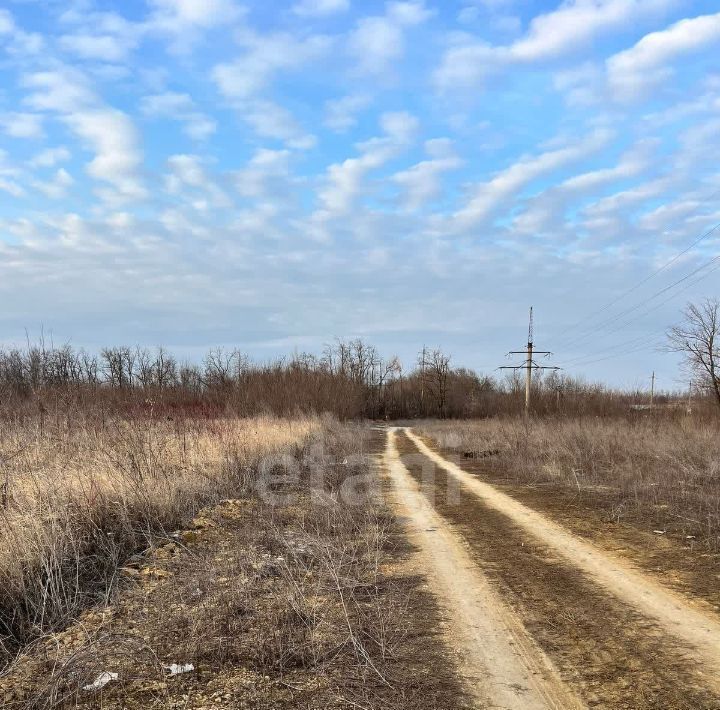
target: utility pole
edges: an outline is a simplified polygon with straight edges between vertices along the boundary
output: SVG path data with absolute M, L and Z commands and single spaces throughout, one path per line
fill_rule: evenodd
M 421 405 L 424 401 L 424 390 L 425 376 L 426 354 L 426 347 L 427 346 L 423 345 L 422 353 L 421 366 Z
M 528 333 L 527 351 L 526 372 L 526 385 L 525 408 L 526 417 L 528 414 L 529 416 L 531 395 L 533 356 L 533 309 L 531 305 L 530 311 Z
M 651 379 L 651 383 L 650 404 L 650 408 L 653 408 L 654 402 L 655 377 L 655 372 L 653 371 Z
M 525 401 L 525 417 L 529 418 L 531 410 L 532 376 L 533 371 L 546 370 L 558 370 L 562 368 L 551 366 L 539 366 L 533 359 L 533 355 L 539 355 L 550 356 L 552 353 L 548 351 L 539 351 L 534 349 L 534 341 L 533 309 L 531 306 L 530 311 L 527 346 L 526 350 L 520 351 L 512 351 L 507 354 L 514 355 L 521 354 L 526 355 L 526 361 L 520 365 L 514 366 L 505 366 L 498 369 L 520 370 L 524 369 L 526 374 Z

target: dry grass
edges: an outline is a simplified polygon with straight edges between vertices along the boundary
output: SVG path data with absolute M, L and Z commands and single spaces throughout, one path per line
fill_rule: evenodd
M 195 470 L 218 450 L 219 478 L 206 471 L 213 495 L 226 484 L 235 496 L 202 508 L 185 531 L 132 560 L 121 570 L 122 590 L 107 607 L 101 605 L 86 612 L 65 630 L 32 643 L 0 677 L 0 706 L 38 710 L 103 706 L 106 710 L 144 708 L 287 708 L 322 709 L 354 707 L 399 710 L 414 707 L 449 710 L 466 706 L 451 667 L 434 635 L 438 622 L 435 604 L 419 586 L 422 580 L 397 570 L 394 562 L 408 550 L 391 515 L 377 494 L 348 496 L 349 487 L 360 494 L 362 481 L 377 483 L 373 454 L 383 445 L 383 437 L 368 426 L 309 421 L 289 426 L 274 438 L 283 442 L 266 461 L 279 473 L 289 461 L 298 475 L 292 480 L 277 475 L 272 486 L 277 501 L 266 495 L 267 489 L 254 484 L 263 469 L 251 444 L 209 446 L 196 463 Z M 81 689 L 107 670 L 119 677 L 100 693 L 85 692 Z M 162 667 L 174 662 L 193 663 L 192 672 L 171 680 Z M 322 496 L 312 495 L 318 472 L 322 472 Z M 197 499 L 210 495 L 193 488 Z
M 236 492 L 260 462 L 303 446 L 323 425 L 317 417 L 290 421 L 267 418 L 204 420 L 110 420 L 75 415 L 44 421 L 39 417 L 0 425 L 0 666 L 22 643 L 63 625 L 92 602 L 106 598 L 113 588 L 118 568 L 130 555 L 143 550 L 190 519 L 200 508 Z
M 610 502 L 609 516 L 619 519 L 631 513 L 645 517 L 649 523 L 678 527 L 700 538 L 713 550 L 720 549 L 720 433 L 717 423 L 690 418 L 644 417 L 620 419 L 535 420 L 527 424 L 520 418 L 494 419 L 469 422 L 426 422 L 417 427 L 421 433 L 435 440 L 441 448 L 462 454 L 473 452 L 477 454 L 489 453 L 492 467 L 511 480 L 533 483 L 554 483 L 587 491 L 595 490 Z

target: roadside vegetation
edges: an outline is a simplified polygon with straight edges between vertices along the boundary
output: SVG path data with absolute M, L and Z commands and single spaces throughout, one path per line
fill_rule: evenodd
M 414 707 L 463 708 L 463 698 L 446 653 L 434 637 L 439 621 L 432 597 L 421 588 L 422 580 L 401 567 L 407 548 L 393 518 L 379 496 L 373 453 L 382 446 L 383 436 L 365 424 L 343 424 L 330 417 L 272 418 L 104 416 L 97 411 L 6 419 L 0 427 L 4 488 L 0 527 L 0 706 L 11 709 L 79 707 L 128 708 L 253 708 Z M 173 676 L 173 666 L 193 669 Z
M 0 662 L 9 660 L 13 651 L 31 639 L 63 626 L 92 601 L 106 600 L 114 587 L 118 566 L 130 556 L 146 549 L 190 520 L 201 507 L 231 495 L 247 472 L 263 461 L 303 445 L 322 428 L 319 420 L 310 418 L 288 421 L 269 418 L 199 420 L 184 418 L 171 421 L 150 416 L 134 419 L 104 418 L 75 412 L 46 418 L 31 417 L 0 422 L 2 498 L 0 509 Z
M 490 419 L 472 422 L 424 422 L 415 428 L 444 450 L 468 459 L 484 462 L 487 471 L 508 481 L 540 486 L 555 485 L 584 496 L 592 505 L 602 507 L 609 519 L 620 521 L 632 518 L 640 520 L 648 529 L 676 530 L 714 551 L 720 550 L 720 428 L 714 419 L 685 413 L 655 410 L 637 412 L 619 417 L 551 418 L 526 421 L 520 417 Z

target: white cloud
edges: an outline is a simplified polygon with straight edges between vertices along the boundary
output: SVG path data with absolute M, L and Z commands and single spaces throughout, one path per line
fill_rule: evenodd
M 426 140 L 425 149 L 430 159 L 418 163 L 405 170 L 396 172 L 391 179 L 406 190 L 402 200 L 405 209 L 415 211 L 427 206 L 441 194 L 442 190 L 440 179 L 443 173 L 459 168 L 464 163 L 454 152 L 452 140 L 445 138 Z
M 112 108 L 103 107 L 95 109 L 80 111 L 68 114 L 64 119 L 71 128 L 96 154 L 87 166 L 88 173 L 96 179 L 110 183 L 116 188 L 120 197 L 130 199 L 141 199 L 146 196 L 146 191 L 141 185 L 137 175 L 142 162 L 142 155 L 138 146 L 138 137 L 134 126 L 130 118 L 122 112 Z
M 305 149 L 314 145 L 315 139 L 303 131 L 287 108 L 261 96 L 277 74 L 283 71 L 295 71 L 325 55 L 331 45 L 330 38 L 320 35 L 299 39 L 284 33 L 261 35 L 251 32 L 243 32 L 238 39 L 247 51 L 232 62 L 216 65 L 212 71 L 212 77 L 221 93 L 229 99 L 244 121 L 250 125 L 258 135 L 285 141 L 294 148 Z
M 318 192 L 321 208 L 316 214 L 317 218 L 324 220 L 346 214 L 353 205 L 356 198 L 363 190 L 362 182 L 368 173 L 381 167 L 410 144 L 415 135 L 419 124 L 415 117 L 405 112 L 383 114 L 380 120 L 383 136 L 374 138 L 359 145 L 360 156 L 348 159 L 341 163 L 332 164 L 327 170 L 326 185 Z
M 15 197 L 22 197 L 25 193 L 24 189 L 19 185 L 16 179 L 20 174 L 19 170 L 7 162 L 7 153 L 0 149 L 0 190 L 4 191 Z
M 583 214 L 589 219 L 604 219 L 611 215 L 616 216 L 620 214 L 625 210 L 645 201 L 657 198 L 665 192 L 669 185 L 667 178 L 662 177 L 618 191 L 591 204 L 583 209 Z
M 74 183 L 72 176 L 64 169 L 60 168 L 55 173 L 52 179 L 48 181 L 34 181 L 31 185 L 51 199 L 59 199 L 65 196 L 68 190 Z
M 183 195 L 188 187 L 196 194 L 188 201 L 195 210 L 203 211 L 211 206 L 219 208 L 229 206 L 229 200 L 224 192 L 208 174 L 203 165 L 203 159 L 197 155 L 178 154 L 169 157 L 167 161 L 169 172 L 165 177 L 166 190 L 172 195 Z M 197 193 L 201 193 L 200 198 Z
M 553 75 L 553 86 L 564 95 L 565 101 L 572 106 L 588 106 L 602 102 L 605 97 L 605 78 L 603 70 L 594 63 L 588 61 L 557 72 Z
M 15 138 L 37 138 L 43 136 L 42 119 L 42 115 L 34 114 L 15 112 L 0 115 L 0 128 L 9 136 Z
M 607 60 L 608 80 L 612 89 L 619 98 L 627 98 L 668 77 L 669 71 L 667 64 L 681 55 L 702 50 L 709 46 L 720 42 L 720 13 L 680 20 L 664 30 L 646 35 L 631 48 L 614 55 Z
M 381 115 L 379 124 L 389 139 L 397 145 L 402 147 L 409 143 L 415 136 L 419 127 L 419 122 L 417 118 L 411 114 L 405 111 L 398 111 L 394 112 L 387 112 Z M 373 145 L 375 141 L 384 139 L 374 139 L 362 145 Z
M 302 0 L 293 7 L 293 11 L 300 16 L 305 17 L 321 17 L 348 11 L 350 8 L 350 0 Z
M 184 123 L 183 131 L 190 137 L 196 140 L 205 140 L 216 131 L 217 125 L 215 121 L 198 110 L 189 94 L 170 92 L 151 95 L 144 97 L 141 102 L 141 109 L 146 115 L 154 117 L 172 118 Z
M 21 197 L 25 195 L 25 190 L 13 180 L 3 177 L 1 172 L 0 174 L 0 190 L 6 192 L 14 197 Z
M 289 147 L 299 150 L 306 150 L 313 147 L 316 143 L 316 137 L 305 132 L 289 111 L 282 106 L 272 101 L 261 99 L 254 99 L 237 105 L 240 116 L 255 132 L 259 137 L 270 138 L 286 142 Z
M 378 74 L 385 72 L 391 63 L 403 56 L 405 49 L 405 32 L 408 27 L 420 24 L 433 15 L 425 6 L 423 2 L 392 2 L 387 4 L 385 15 L 365 17 L 359 20 L 348 41 L 348 50 L 357 62 L 357 68 L 361 73 Z
M 65 113 L 73 111 L 79 107 L 94 104 L 97 100 L 85 77 L 77 71 L 66 67 L 55 70 L 33 73 L 25 76 L 23 84 L 35 92 L 26 98 L 25 103 L 37 110 L 49 110 Z
M 207 32 L 215 29 L 233 27 L 246 11 L 232 0 L 148 0 L 153 10 L 144 25 L 145 32 L 156 34 L 169 38 L 169 51 L 180 55 L 190 53 Z
M 139 175 L 143 157 L 139 145 L 139 139 L 132 120 L 123 112 L 105 105 L 94 95 L 84 77 L 77 72 L 65 69 L 54 71 L 28 74 L 23 83 L 34 92 L 25 100 L 29 105 L 40 110 L 51 110 L 60 113 L 61 120 L 96 154 L 87 166 L 87 171 L 93 178 L 112 185 L 113 190 L 103 189 L 98 192 L 105 199 L 116 201 L 143 199 L 147 194 Z
M 354 127 L 357 123 L 357 114 L 370 105 L 371 99 L 368 95 L 358 94 L 352 94 L 338 99 L 330 100 L 325 103 L 325 114 L 324 125 L 337 133 L 343 133 Z
M 109 35 L 79 34 L 64 35 L 60 40 L 60 45 L 67 52 L 84 59 L 94 59 L 110 62 L 118 62 L 124 60 L 130 50 L 134 47 L 134 43 L 123 42 L 120 37 Z
M 507 14 L 513 7 L 515 0 L 465 0 L 466 4 L 458 13 L 457 19 L 460 24 L 469 24 L 474 23 L 481 19 L 488 25 L 501 31 L 517 31 L 521 24 L 519 18 Z
M 42 36 L 36 32 L 26 32 L 19 28 L 15 22 L 14 18 L 10 11 L 4 8 L 0 8 L 0 35 L 3 39 L 3 51 L 15 58 L 28 56 L 36 54 L 43 48 L 44 44 Z M 4 4 L 9 5 L 6 1 Z
M 16 27 L 14 22 L 13 17 L 9 11 L 5 9 L 0 9 L 0 35 L 5 35 L 10 34 L 16 30 Z
M 583 140 L 576 141 L 566 147 L 547 151 L 538 155 L 524 157 L 498 173 L 490 180 L 476 186 L 468 203 L 454 215 L 455 223 L 461 227 L 470 227 L 489 218 L 523 188 L 544 175 L 576 162 L 600 149 L 610 139 L 608 131 L 598 130 Z
M 262 35 L 246 31 L 239 38 L 240 44 L 245 48 L 245 53 L 233 61 L 216 65 L 212 72 L 212 76 L 222 93 L 230 98 L 246 99 L 256 95 L 266 88 L 278 72 L 285 70 L 298 70 L 304 65 L 320 58 L 327 52 L 331 44 L 330 38 L 320 35 L 300 39 L 285 33 Z
M 501 51 L 485 42 L 472 40 L 464 42 L 458 46 L 451 47 L 444 53 L 440 65 L 433 74 L 433 81 L 439 90 L 453 90 L 471 87 L 482 82 L 489 73 L 495 69 Z
M 552 186 L 529 199 L 527 208 L 519 213 L 512 221 L 513 231 L 517 234 L 531 234 L 537 236 L 550 236 L 554 239 L 561 239 L 568 229 L 568 220 L 566 212 L 573 202 L 583 201 L 596 195 L 606 186 L 636 177 L 652 167 L 657 157 L 658 142 L 650 139 L 643 139 L 623 154 L 617 164 L 608 168 L 600 168 L 575 175 L 558 184 Z
M 194 104 L 190 96 L 184 93 L 168 92 L 145 96 L 141 101 L 141 110 L 146 114 L 152 116 L 171 116 L 180 113 L 184 113 L 194 109 Z
M 509 49 L 511 56 L 516 60 L 529 62 L 556 57 L 569 51 L 583 46 L 596 35 L 636 21 L 644 16 L 656 14 L 675 4 L 675 0 L 576 0 L 562 4 L 557 10 L 532 19 L 527 35 L 511 45 Z
M 168 191 L 172 193 L 177 193 L 184 185 L 194 187 L 205 187 L 208 182 L 207 176 L 201 165 L 201 160 L 198 156 L 182 154 L 170 156 L 167 161 L 171 172 L 167 177 L 166 184 Z
M 53 167 L 59 163 L 69 160 L 71 155 L 67 148 L 61 146 L 54 148 L 50 148 L 42 151 L 33 157 L 29 163 L 31 167 Z
M 0 192 L 9 206 L 0 226 L 11 238 L 0 242 L 0 292 L 20 304 L 1 324 L 46 321 L 48 312 L 61 313 L 73 339 L 90 345 L 108 338 L 180 340 L 189 323 L 199 348 L 244 324 L 248 329 L 278 328 L 257 340 L 287 344 L 295 328 L 318 333 L 315 343 L 353 329 L 374 339 L 378 331 L 415 330 L 403 338 L 420 342 L 430 328 L 468 330 L 464 314 L 477 313 L 478 281 L 488 293 L 512 294 L 508 304 L 491 299 L 487 312 L 506 324 L 531 287 L 551 299 L 542 310 L 564 320 L 573 316 L 557 306 L 559 275 L 583 308 L 663 252 L 691 220 L 710 214 L 709 187 L 720 184 L 709 126 L 686 138 L 687 151 L 674 155 L 683 128 L 718 114 L 717 93 L 708 91 L 694 61 L 641 112 L 607 101 L 606 47 L 627 48 L 641 36 L 673 22 L 636 23 L 642 12 L 608 30 L 590 18 L 577 23 L 579 35 L 591 24 L 596 34 L 579 46 L 560 14 L 557 28 L 532 25 L 527 3 L 514 2 L 527 24 L 519 35 L 497 35 L 499 21 L 512 32 L 512 9 L 482 0 L 474 37 L 450 32 L 456 11 L 469 2 L 425 2 L 443 13 L 435 24 L 420 3 L 354 2 L 352 15 L 328 15 L 328 49 L 317 56 L 305 52 L 315 24 L 291 12 L 302 0 L 253 8 L 243 20 L 234 5 L 227 19 L 197 15 L 200 4 L 153 3 L 147 17 L 122 5 L 153 67 L 133 74 L 123 33 L 91 11 L 114 3 L 91 0 L 42 3 L 46 17 L 20 12 L 24 23 L 47 34 L 46 50 L 35 58 L 6 53 L 40 47 L 35 35 L 21 41 L 18 28 L 0 37 L 7 58 L 2 110 L 41 114 L 48 145 L 11 140 L 12 164 L 0 170 Z M 425 101 L 425 61 L 437 49 L 468 48 L 458 80 L 471 82 L 486 71 L 533 69 L 530 84 L 496 81 L 486 102 Z M 549 135 L 584 136 L 596 126 L 617 124 L 617 140 L 573 163 L 572 142 L 547 144 Z M 360 20 L 376 18 L 389 33 L 380 37 L 366 77 L 352 71 L 362 60 L 363 42 L 356 45 L 351 67 L 350 42 Z M 633 140 L 657 133 L 662 143 L 647 163 L 621 154 Z M 165 42 L 184 48 L 214 31 L 204 50 L 176 62 L 161 51 Z M 417 110 L 423 126 L 406 114 L 384 116 L 381 129 L 372 127 L 383 110 Z M 141 203 L 122 187 L 125 179 L 152 190 Z M 180 132 L 202 138 L 216 127 L 224 130 L 204 147 L 193 146 Z M 431 277 L 453 302 L 422 295 Z M 458 355 L 463 343 L 439 334 L 429 336 Z M 86 76 L 61 67 L 58 53 L 82 67 L 88 58 Z M 139 128 L 153 138 L 152 155 L 142 158 Z M 221 87 L 210 72 L 214 63 L 231 67 Z M 559 9 L 578 8 L 582 3 L 558 0 L 533 5 Z M 23 90 L 17 71 L 46 76 Z M 557 90 L 578 99 L 570 111 L 558 106 Z M 62 36 L 97 38 L 73 50 Z M 158 316 L 148 325 L 134 317 L 139 307 Z M 587 13 L 611 5 L 601 0 L 584 0 Z M 102 204 L 90 193 L 101 185 L 112 204 Z M 391 321 L 377 319 L 387 301 L 394 303 Z M 712 62 L 712 47 L 701 45 L 703 66 Z M 297 149 L 311 144 L 318 131 L 318 148 L 301 155 Z M 590 112 L 580 102 L 581 93 L 596 100 Z M 342 294 L 364 294 L 360 308 Z M 80 10 L 74 19 L 62 11 L 68 4 Z M 451 216 L 469 209 L 466 225 Z M 61 216 L 66 201 L 79 215 Z M 259 22 L 257 33 L 247 33 L 250 20 Z M 676 63 L 666 56 L 657 68 Z M 629 255 L 618 268 L 620 250 Z M 570 60 L 549 62 L 572 52 Z
M 290 171 L 290 160 L 291 152 L 287 150 L 258 149 L 245 168 L 235 173 L 234 180 L 237 191 L 243 196 L 257 199 L 262 198 L 276 198 L 280 196 L 284 198 L 287 193 L 287 185 L 292 179 Z
M 703 203 L 696 199 L 682 199 L 676 202 L 671 202 L 651 210 L 642 214 L 637 224 L 643 229 L 661 234 L 665 233 L 670 225 L 675 225 L 679 221 L 683 221 L 689 217 L 697 215 L 705 206 Z
M 695 124 L 680 134 L 676 151 L 666 154 L 660 162 L 655 157 L 655 164 L 663 169 L 661 174 L 638 184 L 618 190 L 607 196 L 594 201 L 582 210 L 587 225 L 599 229 L 609 223 L 615 228 L 620 228 L 629 221 L 628 215 L 639 211 L 644 203 L 648 203 L 651 214 L 658 209 L 658 205 L 701 200 L 707 201 L 708 195 L 716 191 L 720 175 L 708 160 L 706 155 L 716 153 L 720 146 L 720 120 L 713 118 L 699 124 Z M 653 145 L 653 141 L 645 141 L 649 148 Z M 609 239 L 613 236 L 606 230 Z M 663 211 L 668 216 L 669 211 Z
M 190 26 L 208 28 L 226 24 L 235 20 L 242 14 L 240 7 L 231 0 L 150 0 L 150 4 L 156 8 L 155 22 L 169 29 L 175 29 Z
M 570 191 L 588 192 L 610 183 L 634 177 L 652 165 L 654 159 L 656 159 L 657 141 L 648 139 L 643 140 L 623 155 L 617 165 L 611 168 L 603 168 L 579 174 L 567 179 L 560 184 L 559 189 Z
M 433 16 L 434 12 L 426 7 L 424 0 L 416 0 L 414 1 L 401 1 L 389 2 L 386 7 L 388 17 L 393 20 L 404 26 L 409 26 L 421 24 Z
M 534 18 L 524 36 L 509 45 L 495 46 L 468 36 L 461 37 L 445 53 L 438 68 L 434 74 L 434 81 L 440 90 L 451 90 L 475 85 L 482 82 L 488 74 L 508 65 L 517 64 L 527 64 L 554 59 L 573 51 L 589 46 L 589 42 L 597 35 L 638 21 L 647 16 L 655 16 L 674 4 L 677 0 L 569 0 L 553 11 Z
M 186 115 L 184 118 L 185 122 L 184 131 L 192 139 L 199 141 L 207 140 L 217 129 L 217 123 L 206 115 L 198 112 Z
M 138 46 L 146 30 L 145 24 L 138 22 L 131 22 L 115 12 L 101 12 L 93 11 L 86 7 L 81 8 L 72 6 L 60 16 L 60 23 L 73 29 L 59 38 L 59 45 L 66 53 L 74 55 L 82 59 L 109 62 L 123 62 L 130 52 Z

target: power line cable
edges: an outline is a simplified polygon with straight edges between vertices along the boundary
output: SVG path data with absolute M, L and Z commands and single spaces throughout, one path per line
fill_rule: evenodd
M 635 322 L 658 309 L 675 298 L 679 294 L 684 292 L 700 281 L 706 278 L 720 269 L 720 262 L 715 268 L 688 284 L 678 292 L 673 294 L 668 298 L 664 300 L 637 316 L 622 324 L 617 328 L 608 334 L 612 334 L 621 330 L 628 325 Z M 608 359 L 633 352 L 632 350 L 626 352 L 610 355 L 604 359 Z M 587 362 L 577 362 L 578 358 L 571 362 L 573 367 L 588 364 Z M 612 349 L 621 349 L 627 346 L 628 342 L 613 347 Z M 568 366 L 567 362 L 563 365 Z M 720 259 L 719 255 L 716 259 Z
M 616 344 L 595 352 L 601 354 L 626 347 L 631 347 L 647 339 L 647 335 L 640 335 L 642 336 L 637 336 L 626 342 Z M 569 365 L 573 365 L 576 361 L 580 361 L 587 358 L 587 354 L 583 354 L 560 362 L 559 365 L 565 367 Z
M 619 327 L 608 333 L 609 334 L 617 332 L 632 323 L 633 323 L 661 307 L 675 298 L 681 293 L 686 291 L 697 283 L 708 277 L 720 268 L 720 255 L 711 260 L 719 262 L 713 269 L 694 280 L 675 293 L 671 294 L 670 296 L 654 306 L 629 320 L 622 323 Z M 677 285 L 681 282 L 686 280 L 689 276 L 674 284 Z M 708 264 L 701 268 L 707 268 Z
M 587 360 L 577 363 L 573 366 L 574 368 L 583 367 L 587 365 L 609 360 L 616 358 L 618 356 L 614 354 L 600 358 Z M 661 345 L 662 341 L 658 341 L 653 343 L 649 343 L 634 349 L 628 350 L 623 354 L 634 354 L 634 353 L 646 351 L 651 348 L 656 348 Z
M 565 345 L 565 347 L 576 346 L 586 341 L 600 329 L 603 329 L 635 311 L 683 283 L 705 269 L 720 261 L 720 254 L 716 256 L 684 276 L 631 307 L 620 312 L 596 325 L 588 332 L 580 335 Z M 713 268 L 711 271 L 697 279 L 697 282 L 715 271 Z M 617 331 L 617 329 L 608 332 L 612 333 Z M 687 289 L 682 289 L 679 293 Z M 673 294 L 672 298 L 678 294 Z M 663 303 L 667 303 L 666 299 Z
M 620 301 L 640 288 L 656 276 L 674 264 L 682 257 L 715 232 L 720 229 L 720 222 L 719 222 L 703 233 L 688 246 L 653 272 L 630 288 L 598 309 L 592 312 L 566 328 L 559 333 L 560 342 L 562 347 L 563 342 L 562 337 L 584 323 L 586 323 L 588 318 L 592 318 L 604 312 Z M 708 201 L 720 194 L 720 189 L 707 198 Z

